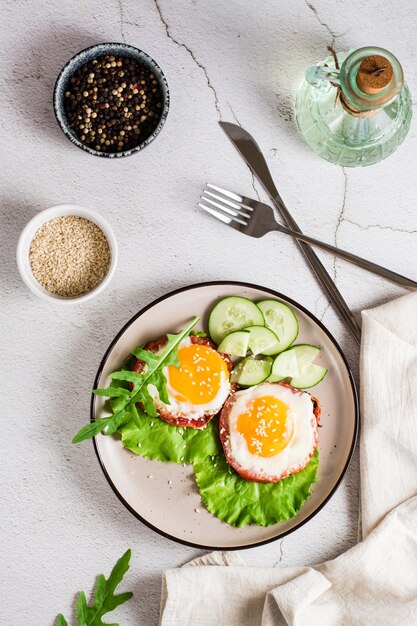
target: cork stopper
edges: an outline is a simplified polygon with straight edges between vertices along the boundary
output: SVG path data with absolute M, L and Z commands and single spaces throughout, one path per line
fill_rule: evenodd
M 362 92 L 368 95 L 378 94 L 390 83 L 393 77 L 393 67 L 389 60 L 382 56 L 376 55 L 372 55 L 363 59 L 360 65 L 356 78 L 357 85 Z

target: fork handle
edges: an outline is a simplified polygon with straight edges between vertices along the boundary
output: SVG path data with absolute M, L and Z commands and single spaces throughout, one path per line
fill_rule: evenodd
M 290 236 L 298 240 L 331 253 L 336 256 L 341 258 L 391 281 L 402 286 L 415 289 L 417 288 L 417 282 L 409 278 L 403 276 L 386 268 L 347 251 L 304 234 L 287 228 L 277 223 L 277 230 Z

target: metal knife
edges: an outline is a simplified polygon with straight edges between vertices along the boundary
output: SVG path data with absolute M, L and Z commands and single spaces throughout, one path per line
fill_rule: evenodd
M 263 186 L 271 200 L 289 227 L 295 231 L 302 232 L 285 205 L 275 186 L 265 159 L 259 147 L 251 135 L 238 125 L 226 122 L 219 122 L 221 127 L 247 164 L 257 179 Z M 297 241 L 316 277 L 324 289 L 329 299 L 338 311 L 359 344 L 361 336 L 361 330 L 351 311 L 331 277 L 314 251 L 308 244 Z

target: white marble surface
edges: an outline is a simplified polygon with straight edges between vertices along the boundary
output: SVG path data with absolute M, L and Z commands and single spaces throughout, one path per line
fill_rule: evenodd
M 249 194 L 264 196 L 216 122 L 237 120 L 254 135 L 264 151 L 281 193 L 304 230 L 405 273 L 416 275 L 417 253 L 416 189 L 415 184 L 417 137 L 414 123 L 405 144 L 391 158 L 369 169 L 344 170 L 320 160 L 304 145 L 295 128 L 292 109 L 295 91 L 306 66 L 323 56 L 330 41 L 338 49 L 374 44 L 389 48 L 401 59 L 412 93 L 417 93 L 417 53 L 414 45 L 417 7 L 413 0 L 381 0 L 344 2 L 325 0 L 251 1 L 86 0 L 58 1 L 4 0 L 1 4 L 2 166 L 0 170 L 2 199 L 2 342 L 3 388 L 1 396 L 2 567 L 0 623 L 14 626 L 52 624 L 59 610 L 70 617 L 78 589 L 90 590 L 97 572 L 107 572 L 128 546 L 133 550 L 132 567 L 123 586 L 134 591 L 134 599 L 110 616 L 124 625 L 157 624 L 161 572 L 198 555 L 200 551 L 172 543 L 144 527 L 120 503 L 103 477 L 90 442 L 74 447 L 70 438 L 89 417 L 90 388 L 101 356 L 116 332 L 137 310 L 165 292 L 192 282 L 221 279 L 245 280 L 280 290 L 297 300 L 322 319 L 340 343 L 357 375 L 358 349 L 321 292 L 293 241 L 272 234 L 261 242 L 241 236 L 204 217 L 195 207 L 206 180 Z M 85 154 L 67 141 L 55 122 L 51 102 L 54 81 L 63 64 L 82 47 L 105 40 L 123 40 L 149 52 L 163 68 L 171 88 L 172 105 L 166 126 L 158 139 L 141 154 L 119 161 L 98 159 Z M 28 219 L 46 206 L 67 201 L 88 205 L 105 215 L 113 226 L 120 245 L 120 262 L 111 288 L 90 303 L 72 308 L 48 305 L 30 294 L 19 278 L 13 257 L 18 236 Z M 356 542 L 358 508 L 358 453 L 332 501 L 309 523 L 282 541 L 241 553 L 250 565 L 310 564 L 336 556 Z M 323 257 L 354 312 L 400 295 L 403 291 L 362 271 Z

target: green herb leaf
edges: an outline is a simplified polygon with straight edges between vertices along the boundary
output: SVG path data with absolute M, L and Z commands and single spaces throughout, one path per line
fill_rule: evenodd
M 99 575 L 96 583 L 94 603 L 89 607 L 87 603 L 85 593 L 81 591 L 78 598 L 77 605 L 77 618 L 78 626 L 120 626 L 117 624 L 107 624 L 102 621 L 102 617 L 130 599 L 134 595 L 130 592 L 126 592 L 115 596 L 114 592 L 128 570 L 131 556 L 130 548 L 117 562 L 113 568 L 107 581 L 103 574 Z M 56 626 L 69 626 L 61 613 L 57 618 Z
M 121 425 L 127 422 L 131 419 L 131 410 L 130 412 L 131 406 L 127 409 L 123 409 L 117 413 L 118 414 L 111 419 L 105 434 L 108 435 L 115 434 L 113 433 L 117 432 Z
M 204 429 L 197 429 L 174 426 L 159 419 L 154 419 L 142 411 L 138 411 L 138 421 L 131 420 L 119 429 L 124 447 L 139 455 L 155 460 L 178 463 L 191 463 L 208 456 L 217 454 L 222 450 L 218 434 L 218 418 L 213 418 Z
M 133 421 L 136 427 L 140 428 L 141 426 L 141 422 L 138 410 L 135 404 L 132 404 L 131 409 Z
M 148 390 L 148 385 L 155 385 L 163 402 L 169 403 L 165 378 L 162 369 L 168 365 L 179 366 L 178 353 L 178 346 L 185 337 L 189 335 L 192 329 L 199 320 L 196 316 L 191 323 L 178 334 L 167 334 L 167 342 L 162 351 L 156 355 L 150 351 L 139 348 L 133 349 L 133 354 L 144 361 L 146 365 L 145 371 L 141 373 L 134 372 L 127 370 L 121 370 L 110 374 L 112 380 L 133 383 L 134 389 L 130 390 L 111 385 L 106 389 L 93 390 L 96 395 L 120 399 L 111 417 L 100 419 L 82 428 L 74 437 L 72 443 L 78 443 L 94 436 L 106 429 L 105 434 L 112 434 L 118 430 L 121 425 L 132 419 L 137 419 L 132 406 L 138 402 L 142 403 L 145 410 L 150 416 L 157 417 L 157 412 L 152 398 Z M 122 393 L 118 389 L 123 389 Z
M 193 336 L 203 338 L 205 338 L 209 335 L 203 331 L 194 331 L 194 330 L 190 332 L 190 335 Z
M 73 439 L 71 443 L 78 443 L 85 440 L 89 439 L 98 434 L 105 428 L 109 425 L 112 420 L 111 416 L 110 418 L 106 418 L 100 419 L 88 424 L 81 429 Z
M 246 481 L 237 474 L 227 462 L 223 454 L 198 460 L 194 464 L 196 480 L 203 502 L 209 511 L 223 521 L 238 527 L 254 524 L 262 526 L 270 526 L 291 518 L 296 515 L 302 505 L 310 496 L 312 483 L 316 483 L 319 459 L 318 448 L 307 466 L 297 474 L 293 474 L 277 483 L 262 483 Z
M 111 398 L 114 397 L 130 397 L 129 391 L 127 389 L 120 387 L 116 387 L 110 386 L 106 389 L 101 389 L 93 390 L 93 393 L 98 396 L 103 396 Z
M 119 370 L 121 371 L 116 371 L 110 374 L 110 378 L 114 380 L 122 380 L 133 384 L 134 388 L 140 387 L 143 379 L 143 374 L 138 373 L 133 371 L 125 370 Z M 112 387 L 111 386 L 105 389 L 99 389 L 92 391 L 97 395 L 106 396 L 108 391 L 111 391 Z M 109 395 L 108 397 L 114 397 Z

